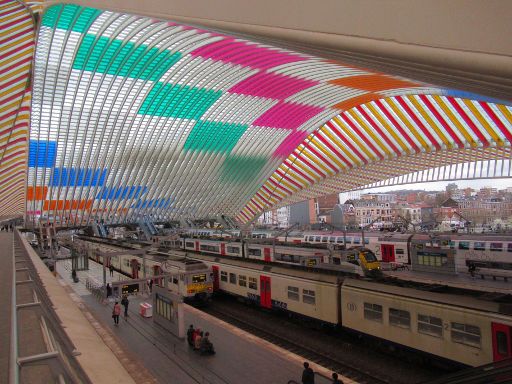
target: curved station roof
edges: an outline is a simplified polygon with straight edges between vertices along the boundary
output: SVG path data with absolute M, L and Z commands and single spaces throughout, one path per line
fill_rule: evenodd
M 498 101 L 468 93 L 438 87 L 186 25 L 72 5 L 55 5 L 47 8 L 40 19 L 35 56 L 32 60 L 35 35 L 31 13 L 16 2 L 6 1 L 2 11 L 3 40 L 9 42 L 0 70 L 8 86 L 2 89 L 2 110 L 7 112 L 0 122 L 0 215 L 25 213 L 32 218 L 43 216 L 70 225 L 86 225 L 91 219 L 117 223 L 137 221 L 142 215 L 158 220 L 170 220 L 182 217 L 204 218 L 222 214 L 235 217 L 244 224 L 251 221 L 264 211 L 316 196 L 348 190 L 395 176 L 439 166 L 483 159 L 510 159 L 512 135 L 512 109 L 510 101 Z

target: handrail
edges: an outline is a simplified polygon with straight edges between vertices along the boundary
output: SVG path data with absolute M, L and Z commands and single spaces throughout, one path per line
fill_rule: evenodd
M 18 352 L 18 347 L 17 336 L 18 332 L 17 327 L 17 319 L 16 296 L 16 274 L 15 245 L 14 232 L 12 238 L 12 276 L 11 319 L 10 358 L 9 376 L 9 380 L 10 384 L 19 384 L 19 366 L 17 362 Z

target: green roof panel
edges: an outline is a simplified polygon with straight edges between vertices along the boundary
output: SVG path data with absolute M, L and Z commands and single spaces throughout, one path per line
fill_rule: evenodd
M 199 121 L 191 131 L 183 148 L 187 150 L 207 151 L 228 153 L 231 151 L 248 127 L 247 125 L 223 123 L 219 122 Z

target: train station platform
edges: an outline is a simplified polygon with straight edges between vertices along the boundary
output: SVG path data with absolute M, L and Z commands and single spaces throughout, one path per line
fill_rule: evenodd
M 139 305 L 143 302 L 151 302 L 151 297 L 147 295 L 130 296 L 129 315 L 127 319 L 121 318 L 119 326 L 115 326 L 111 317 L 113 300 L 99 300 L 85 288 L 84 283 L 87 278 L 98 280 L 102 279 L 103 273 L 101 265 L 90 261 L 89 270 L 78 272 L 80 283 L 73 283 L 71 279 L 69 259 L 57 262 L 57 271 L 63 281 L 72 291 L 77 306 L 87 308 L 93 318 L 99 333 L 105 335 L 114 354 L 132 371 L 144 370 L 149 377 L 147 382 L 191 384 L 193 383 L 234 384 L 288 383 L 291 379 L 300 384 L 304 358 L 285 350 L 213 317 L 193 307 L 185 305 L 185 324 L 210 332 L 210 339 L 214 345 L 216 352 L 215 356 L 202 356 L 190 348 L 185 340 L 180 339 L 154 323 L 152 319 L 143 317 L 139 313 Z M 316 384 L 329 384 L 332 372 L 318 365 L 310 363 L 316 374 Z M 351 379 L 339 377 L 346 383 L 356 383 Z M 116 275 L 106 281 L 118 280 L 120 276 Z
M 0 383 L 28 383 L 32 384 L 64 382 L 101 383 L 136 383 L 95 330 L 60 282 L 50 271 L 21 234 L 16 232 L 0 232 L 0 283 L 0 303 L 3 313 L 8 315 L 1 321 L 0 336 Z
M 482 279 L 477 273 L 473 278 L 469 273 L 461 272 L 456 275 L 443 274 L 439 273 L 421 272 L 406 270 L 400 270 L 396 271 L 386 271 L 383 273 L 387 276 L 395 277 L 398 279 L 428 284 L 446 285 L 452 287 L 472 290 L 493 293 L 510 294 L 512 287 L 512 280 L 505 281 L 501 279 L 494 280 L 489 277 Z

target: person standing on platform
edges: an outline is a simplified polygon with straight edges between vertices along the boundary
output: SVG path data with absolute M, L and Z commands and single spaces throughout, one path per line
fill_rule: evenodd
M 315 384 L 314 371 L 309 367 L 309 363 L 308 362 L 304 362 L 303 367 L 304 365 L 304 370 L 302 376 L 302 384 Z
M 107 298 L 109 298 L 112 294 L 112 289 L 109 283 L 107 283 L 106 290 Z
M 114 268 L 112 264 L 110 264 L 109 269 L 110 273 L 110 277 L 113 277 L 114 275 Z
M 119 318 L 121 311 L 121 307 L 117 301 L 116 301 L 114 306 L 113 309 L 112 316 L 114 320 L 115 325 L 118 325 L 119 323 Z
M 126 321 L 128 316 L 128 311 L 129 301 L 127 295 L 124 295 L 121 301 L 121 304 L 124 308 L 124 317 Z
M 337 373 L 333 373 L 332 376 L 332 384 L 343 384 L 343 380 L 342 382 L 339 378 L 338 380 L 338 375 Z
M 187 332 L 187 339 L 189 346 L 194 346 L 194 340 L 193 336 L 195 331 L 194 327 L 191 323 Z

